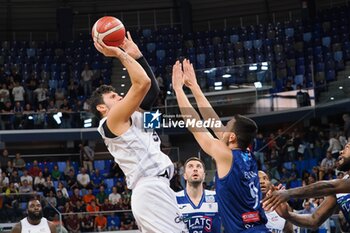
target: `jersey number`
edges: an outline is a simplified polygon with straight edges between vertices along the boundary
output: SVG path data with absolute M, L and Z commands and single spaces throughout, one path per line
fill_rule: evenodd
M 259 190 L 255 187 L 254 182 L 251 182 L 249 183 L 250 193 L 252 197 L 253 198 L 255 199 L 255 203 L 253 207 L 255 209 L 257 208 L 259 199 L 258 191 Z

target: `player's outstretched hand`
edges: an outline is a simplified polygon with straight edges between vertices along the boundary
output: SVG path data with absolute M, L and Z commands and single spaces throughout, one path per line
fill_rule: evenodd
M 195 72 L 193 66 L 188 59 L 185 59 L 183 62 L 184 81 L 184 83 L 188 88 L 192 88 L 198 85 Z
M 142 54 L 138 47 L 134 42 L 129 31 L 127 31 L 127 35 L 124 40 L 122 44 L 120 46 L 127 54 L 136 60 L 142 56 Z
M 102 41 L 94 41 L 94 44 L 95 48 L 105 56 L 108 57 L 115 57 L 119 58 L 124 54 L 125 54 L 120 48 L 112 46 L 108 46 Z
M 180 62 L 179 61 L 175 61 L 177 62 L 173 65 L 172 78 L 172 86 L 175 91 L 182 89 L 184 84 L 184 77 L 182 69 L 182 66 Z
M 267 193 L 265 197 L 262 201 L 263 207 L 265 211 L 271 211 L 276 209 L 278 205 L 289 200 L 290 198 L 288 192 L 288 190 L 284 190 L 282 189 L 280 190 L 276 191 L 271 191 L 271 190 Z

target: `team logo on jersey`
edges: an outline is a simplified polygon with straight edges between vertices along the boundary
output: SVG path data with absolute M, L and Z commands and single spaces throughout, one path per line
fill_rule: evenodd
M 214 203 L 215 201 L 215 200 L 214 196 L 210 195 L 206 196 L 205 197 L 205 201 L 208 203 Z
M 161 124 L 161 117 L 162 113 L 158 112 L 160 111 L 158 110 L 155 112 L 144 112 L 144 128 L 147 129 L 149 128 L 156 129 L 160 128 Z

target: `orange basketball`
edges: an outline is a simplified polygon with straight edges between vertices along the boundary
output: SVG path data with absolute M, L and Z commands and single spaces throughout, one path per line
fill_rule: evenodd
M 118 19 L 114 17 L 110 16 L 105 16 L 97 20 L 92 29 L 92 37 L 94 41 L 103 41 L 106 45 L 113 46 L 119 46 L 124 41 L 125 35 L 125 28 L 122 22 Z

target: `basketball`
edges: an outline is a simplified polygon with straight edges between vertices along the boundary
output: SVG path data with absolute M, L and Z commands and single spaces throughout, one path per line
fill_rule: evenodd
M 114 17 L 110 16 L 105 16 L 97 20 L 92 29 L 92 37 L 94 41 L 103 41 L 106 45 L 110 46 L 114 46 L 116 47 L 120 45 L 124 41 L 125 35 L 125 28 L 122 22 L 118 19 Z

